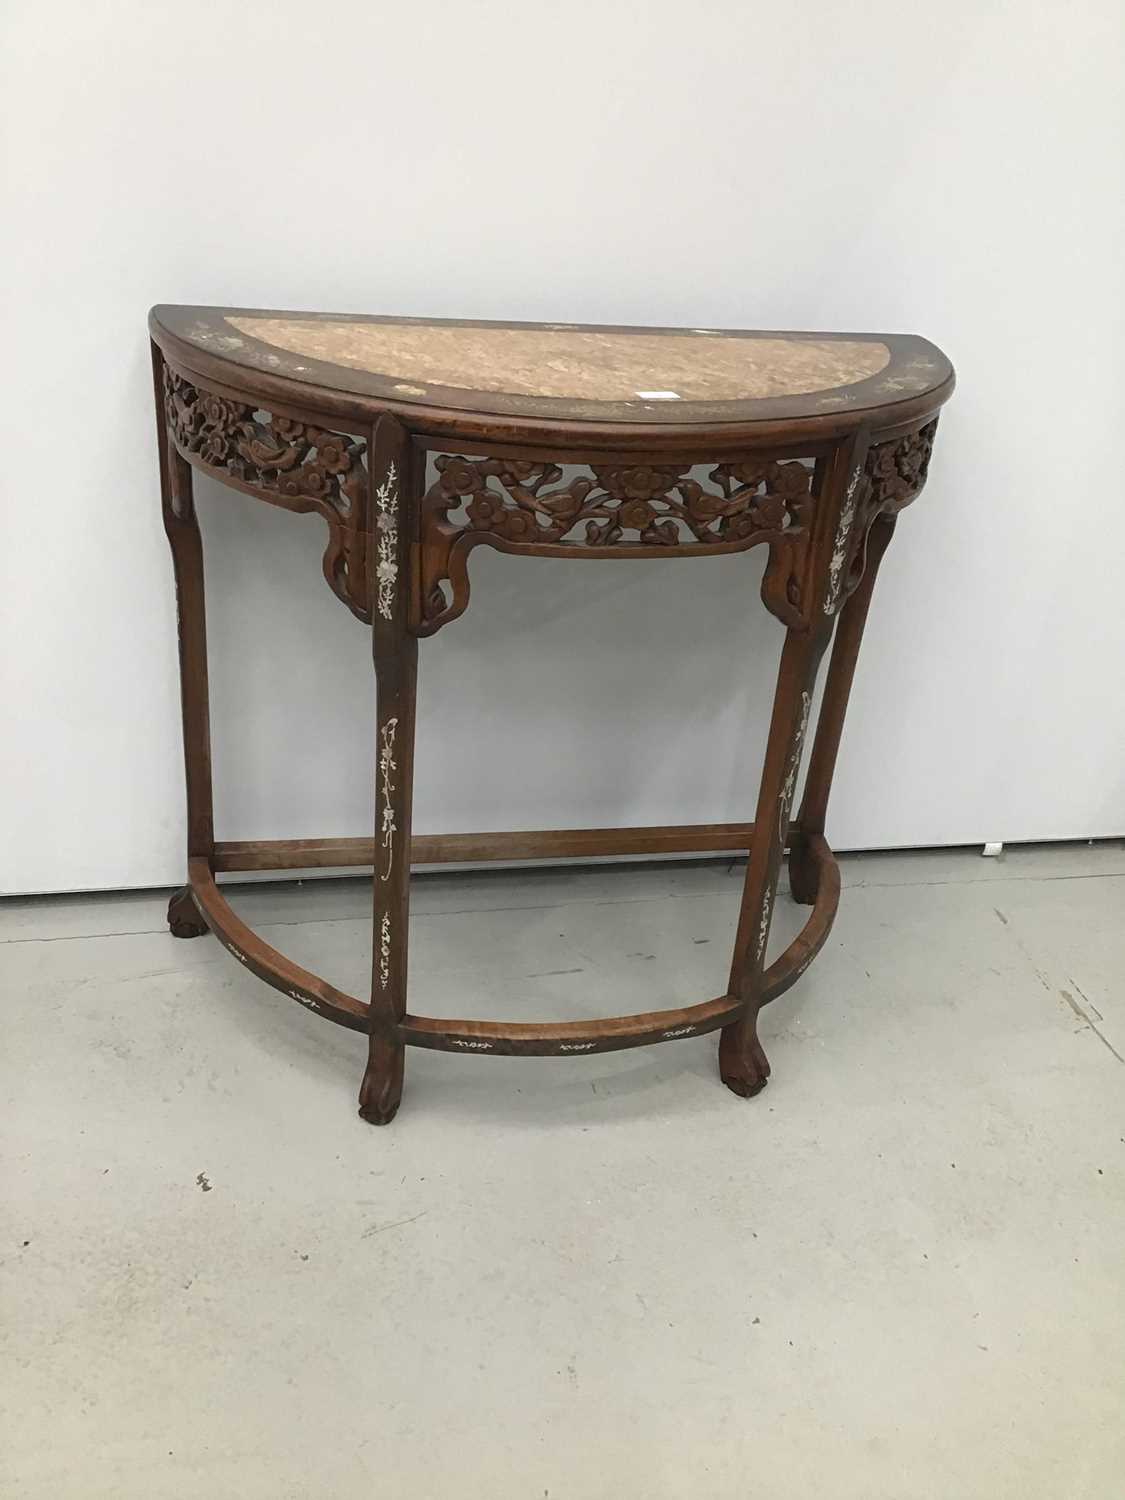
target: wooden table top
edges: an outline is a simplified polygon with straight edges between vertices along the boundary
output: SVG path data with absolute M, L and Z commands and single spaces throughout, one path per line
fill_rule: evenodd
M 771 332 L 744 330 L 640 328 L 569 324 L 488 322 L 160 305 L 150 314 L 150 328 L 166 352 L 196 351 L 207 370 L 213 361 L 316 390 L 417 411 L 492 415 L 552 424 L 603 422 L 683 429 L 720 423 L 796 422 L 837 417 L 886 425 L 897 417 L 889 408 L 940 405 L 952 389 L 953 368 L 938 347 L 915 335 Z

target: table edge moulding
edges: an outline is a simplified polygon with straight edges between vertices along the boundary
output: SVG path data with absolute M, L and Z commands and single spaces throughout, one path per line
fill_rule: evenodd
M 373 1123 L 389 1123 L 401 1102 L 405 1048 L 411 1045 L 465 1053 L 569 1056 L 684 1039 L 720 1029 L 719 1073 L 743 1097 L 759 1092 L 770 1070 L 756 1030 L 759 1011 L 798 980 L 828 938 L 840 897 L 839 869 L 824 836 L 829 792 L 875 575 L 900 513 L 925 484 L 939 411 L 954 389 L 953 369 L 939 349 L 915 335 L 795 333 L 457 321 L 158 305 L 150 314 L 163 514 L 176 580 L 187 805 L 187 884 L 171 898 L 168 923 L 180 938 L 212 931 L 241 964 L 303 1006 L 369 1037 L 359 1114 Z M 765 547 L 761 600 L 785 632 L 754 823 L 413 836 L 411 822 L 418 643 L 458 617 L 469 604 L 469 554 L 482 545 L 515 555 L 584 558 L 704 557 Z M 196 472 L 289 511 L 320 514 L 328 532 L 321 570 L 334 595 L 370 630 L 378 699 L 373 764 L 377 821 L 372 838 L 224 842 L 215 838 L 212 799 L 202 541 L 192 494 Z M 723 995 L 669 1009 L 603 1019 L 542 1023 L 424 1018 L 407 1008 L 407 938 L 411 863 L 731 851 L 749 855 L 729 979 Z M 373 965 L 369 998 L 352 997 L 283 956 L 244 924 L 223 896 L 216 876 L 235 871 L 365 867 L 373 869 Z M 781 864 L 787 852 L 791 894 L 812 911 L 802 932 L 769 964 L 766 953 Z M 832 646 L 799 807 L 793 811 L 820 661 Z

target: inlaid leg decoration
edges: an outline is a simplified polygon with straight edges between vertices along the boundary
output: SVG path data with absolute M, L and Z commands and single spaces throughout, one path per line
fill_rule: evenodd
M 742 1097 L 751 1097 L 763 1089 L 771 1071 L 756 1030 L 763 996 L 764 963 L 781 864 L 819 664 L 828 643 L 845 574 L 859 502 L 865 439 L 859 436 L 839 449 L 821 473 L 818 495 L 818 521 L 805 587 L 809 623 L 802 629 L 790 628 L 783 649 L 729 981 L 729 993 L 744 1002 L 743 1016 L 723 1029 L 719 1049 L 720 1076 L 727 1087 Z
M 174 893 L 169 902 L 167 913 L 167 921 L 173 936 L 183 939 L 195 938 L 207 934 L 208 928 L 198 911 L 192 898 L 190 887 L 185 886 Z
M 378 706 L 377 723 L 376 818 L 374 889 L 373 972 L 371 999 L 369 1060 L 360 1092 L 360 1115 L 373 1124 L 388 1124 L 399 1107 L 402 1092 L 404 1045 L 397 1028 L 406 1011 L 411 817 L 417 655 L 417 640 L 404 634 L 398 641 L 377 630 L 375 652 Z
M 817 896 L 818 868 L 809 851 L 809 836 L 824 835 L 829 797 L 858 656 L 879 565 L 894 532 L 895 515 L 878 515 L 867 534 L 864 573 L 840 613 L 801 805 L 794 830 L 788 859 L 789 885 L 795 902 L 813 906 Z
M 795 899 L 804 904 L 814 904 L 817 892 L 817 867 L 810 854 L 810 839 L 824 833 L 828 802 L 854 671 L 879 566 L 894 531 L 897 514 L 919 496 L 926 482 L 937 424 L 936 418 L 917 431 L 867 449 L 864 466 L 865 479 L 856 529 L 857 543 L 845 549 L 846 567 L 840 592 L 847 600 L 840 616 L 798 824 L 789 859 L 790 886 Z
M 372 1124 L 388 1124 L 397 1112 L 402 1095 L 404 1046 L 398 1026 L 406 1012 L 411 822 L 418 640 L 407 630 L 410 578 L 407 562 L 414 520 L 409 453 L 402 428 L 390 417 L 382 417 L 376 428 L 372 447 L 374 467 L 374 518 L 369 575 L 374 579 L 373 646 L 377 692 L 373 968 L 370 1015 L 369 1059 L 359 1095 L 359 1114 Z
M 167 439 L 162 356 L 154 343 L 152 350 L 156 403 L 163 518 L 172 553 L 177 603 L 179 660 L 187 809 L 187 857 L 212 860 L 214 847 L 203 560 L 202 544 L 193 498 L 192 469 Z M 175 936 L 185 938 L 200 936 L 208 930 L 185 887 L 173 895 L 168 908 L 168 925 Z
M 757 1016 L 761 1004 L 762 976 L 790 803 L 799 767 L 817 665 L 824 648 L 810 632 L 789 632 L 784 650 L 768 744 L 728 991 L 743 1000 L 747 1008 L 741 1019 L 722 1029 L 719 1053 L 720 1075 L 726 1085 L 741 1097 L 752 1097 L 765 1086 L 771 1069 L 757 1034 Z

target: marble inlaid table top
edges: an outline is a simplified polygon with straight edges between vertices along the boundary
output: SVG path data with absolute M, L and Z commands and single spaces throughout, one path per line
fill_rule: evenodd
M 667 424 L 793 420 L 863 412 L 921 398 L 944 387 L 953 377 L 949 361 L 932 343 L 914 335 L 774 332 L 702 329 L 664 329 L 276 312 L 162 305 L 153 310 L 153 325 L 187 346 L 231 364 L 308 385 L 398 404 L 555 421 L 601 421 Z

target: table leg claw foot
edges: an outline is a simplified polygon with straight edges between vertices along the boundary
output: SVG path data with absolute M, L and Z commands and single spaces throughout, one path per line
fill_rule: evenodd
M 167 913 L 167 922 L 173 936 L 183 939 L 195 938 L 204 935 L 208 930 L 207 925 L 200 915 L 192 897 L 190 887 L 186 886 L 174 893 L 169 902 Z
M 765 1088 L 771 1069 L 765 1053 L 756 1036 L 740 1037 L 733 1027 L 723 1031 L 719 1051 L 720 1075 L 723 1083 L 733 1092 L 743 1098 L 753 1097 Z

